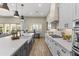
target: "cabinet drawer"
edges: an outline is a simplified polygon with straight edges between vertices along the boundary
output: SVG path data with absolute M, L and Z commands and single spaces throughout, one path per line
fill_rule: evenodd
M 57 43 L 55 41 L 55 48 L 57 56 L 69 56 L 70 54 L 70 52 L 65 49 Z
M 70 52 L 63 48 L 61 48 L 61 52 L 62 56 L 70 56 Z

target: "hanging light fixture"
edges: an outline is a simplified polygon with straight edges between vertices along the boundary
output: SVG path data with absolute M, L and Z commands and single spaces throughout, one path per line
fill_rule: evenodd
M 19 16 L 17 9 L 14 14 L 14 16 Z
M 14 14 L 15 17 L 19 16 L 19 14 L 17 10 L 17 3 L 16 5 L 16 10 Z
M 21 19 L 24 19 L 23 12 L 22 14 Z M 21 4 L 22 8 L 22 12 L 23 10 L 23 6 L 25 5 Z
M 0 4 L 0 9 L 4 10 L 2 9 L 6 10 L 9 10 L 9 6 L 8 8 L 7 3 L 2 3 L 4 4 Z
M 24 16 L 21 16 L 21 19 L 24 19 Z

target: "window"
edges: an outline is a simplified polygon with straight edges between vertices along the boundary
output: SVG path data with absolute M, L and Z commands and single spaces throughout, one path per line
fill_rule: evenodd
M 3 24 L 0 24 L 0 33 L 4 32 L 3 31 Z
M 9 33 L 10 28 L 10 24 L 4 24 L 4 31 L 5 33 Z
M 21 25 L 19 24 L 0 24 L 0 33 L 11 33 L 12 30 L 20 30 Z
M 51 29 L 51 23 L 48 23 L 48 29 Z
M 33 24 L 32 26 L 32 30 L 34 30 L 38 31 L 42 30 L 42 24 Z

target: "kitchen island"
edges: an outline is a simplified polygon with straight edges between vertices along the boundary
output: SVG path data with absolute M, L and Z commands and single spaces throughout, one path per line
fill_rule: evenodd
M 53 56 L 68 56 L 72 55 L 72 39 L 71 42 L 67 41 L 68 40 L 63 40 L 63 38 L 54 38 L 51 36 L 49 36 L 46 32 L 45 37 L 45 41 L 48 46 L 49 49 Z
M 27 35 L 23 36 L 20 37 L 20 39 L 14 40 L 11 39 L 11 36 L 8 36 L 0 38 L 0 56 L 22 56 L 29 55 L 30 51 L 28 50 L 30 50 L 34 40 L 33 37 L 34 34 L 32 33 L 28 33 Z

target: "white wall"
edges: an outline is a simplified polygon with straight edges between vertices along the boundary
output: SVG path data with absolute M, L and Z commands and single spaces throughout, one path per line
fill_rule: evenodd
M 28 29 L 30 25 L 31 26 L 33 24 L 42 24 L 42 30 L 40 30 L 41 37 L 42 35 L 44 38 L 44 35 L 46 31 L 47 27 L 46 22 L 47 24 L 46 19 L 45 17 L 26 17 L 24 20 L 24 27 L 23 25 L 24 29 Z
M 32 25 L 33 24 L 42 24 L 42 32 L 45 32 L 46 30 L 46 18 L 44 17 L 26 17 L 24 21 L 24 23 L 25 27 L 24 25 L 25 29 Z

